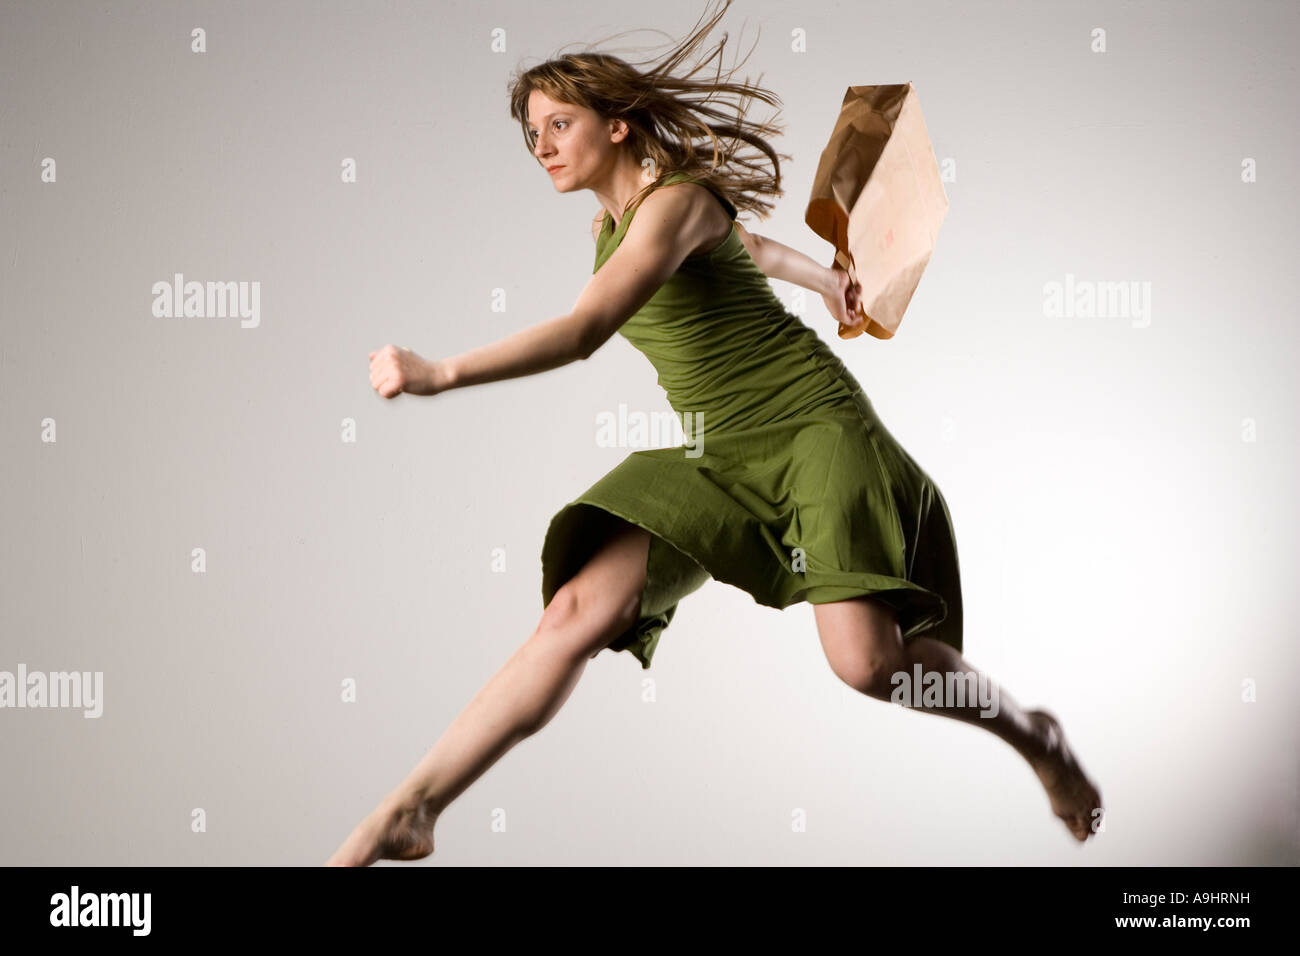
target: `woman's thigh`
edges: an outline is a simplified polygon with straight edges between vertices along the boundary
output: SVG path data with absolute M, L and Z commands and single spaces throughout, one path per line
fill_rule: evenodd
M 840 601 L 814 605 L 815 618 L 822 647 L 832 671 L 847 684 L 865 694 L 889 696 L 891 675 L 905 665 L 906 657 L 895 610 L 883 602 L 868 596 L 863 596 Z
M 577 655 L 593 656 L 624 633 L 638 621 L 645 583 L 650 534 L 646 530 L 621 519 L 616 519 L 604 540 L 582 567 L 558 589 L 543 613 L 536 632 L 547 640 L 561 642 Z

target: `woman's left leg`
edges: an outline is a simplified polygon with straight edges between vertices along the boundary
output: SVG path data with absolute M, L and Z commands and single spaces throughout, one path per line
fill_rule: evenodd
M 902 689 L 905 703 L 911 701 L 919 664 L 922 685 L 916 690 L 923 700 L 927 684 L 940 689 L 939 700 L 922 703 L 918 708 L 982 727 L 1010 744 L 1030 765 L 1048 792 L 1053 812 L 1064 821 L 1078 841 L 1085 841 L 1099 823 L 1102 807 L 1100 794 L 1073 754 L 1055 717 L 1045 710 L 1023 710 L 1009 694 L 971 665 L 952 646 L 933 638 L 920 636 L 904 644 L 893 608 L 867 596 L 813 606 L 819 634 L 831 670 L 848 685 L 874 699 L 889 701 Z M 966 693 L 954 696 L 947 692 L 960 686 Z

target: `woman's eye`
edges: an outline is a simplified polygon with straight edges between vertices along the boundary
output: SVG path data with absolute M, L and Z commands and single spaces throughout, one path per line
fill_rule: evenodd
M 538 134 L 536 130 L 529 129 L 528 133 L 530 142 L 536 144 Z M 568 121 L 561 120 L 553 121 L 553 126 L 561 123 L 567 126 Z

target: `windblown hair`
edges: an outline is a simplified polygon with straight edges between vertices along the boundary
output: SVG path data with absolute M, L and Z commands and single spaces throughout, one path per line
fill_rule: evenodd
M 761 219 L 769 217 L 773 205 L 762 197 L 781 197 L 780 160 L 793 157 L 775 151 L 766 138 L 783 133 L 784 125 L 771 120 L 760 123 L 747 119 L 747 111 L 755 98 L 780 110 L 781 98 L 756 84 L 731 81 L 744 59 L 723 76 L 721 56 L 727 40 L 726 32 L 710 53 L 682 77 L 672 72 L 697 49 L 733 1 L 723 0 L 721 7 L 700 26 L 644 71 L 616 56 L 591 50 L 558 56 L 511 77 L 509 84 L 511 117 L 519 120 L 528 150 L 534 150 L 527 112 L 529 96 L 536 89 L 555 101 L 590 108 L 604 120 L 617 118 L 628 124 L 629 134 L 622 142 L 653 178 L 629 201 L 629 209 L 672 172 L 686 172 L 727 197 L 739 211 L 751 211 Z M 693 77 L 716 58 L 717 74 L 697 80 Z

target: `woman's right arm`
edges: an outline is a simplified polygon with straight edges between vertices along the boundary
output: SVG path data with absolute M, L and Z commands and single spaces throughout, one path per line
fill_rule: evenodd
M 391 398 L 402 393 L 429 396 L 457 388 L 528 375 L 558 367 L 587 356 L 585 350 L 589 335 L 586 324 L 575 314 L 569 314 L 518 331 L 498 341 L 449 358 L 430 361 L 407 349 L 389 345 L 370 354 L 370 383 L 382 397 Z
M 661 285 L 707 237 L 708 221 L 700 213 L 703 204 L 691 193 L 668 185 L 647 195 L 619 247 L 593 275 L 568 314 L 522 329 L 500 340 L 446 359 L 429 361 L 408 350 L 389 346 L 371 354 L 371 384 L 385 398 L 404 392 L 425 395 L 549 370 L 590 356 L 654 295 Z

